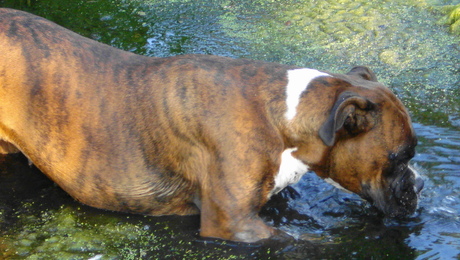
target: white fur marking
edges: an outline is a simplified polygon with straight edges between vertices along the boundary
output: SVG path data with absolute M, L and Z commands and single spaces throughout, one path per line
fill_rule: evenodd
M 350 191 L 346 189 L 338 183 L 331 179 L 331 178 L 327 178 L 323 180 L 326 180 L 324 181 L 331 185 L 339 189 L 348 193 L 352 193 Z
M 413 166 L 409 165 L 408 168 L 413 172 L 415 180 L 416 179 L 421 178 L 419 173 L 418 172 Z
M 309 167 L 305 164 L 292 156 L 292 152 L 296 151 L 298 148 L 290 148 L 292 149 L 287 149 L 282 153 L 281 158 L 281 163 L 278 174 L 275 177 L 275 186 L 271 192 L 270 191 L 269 197 L 277 193 L 289 185 L 296 183 L 300 180 L 303 175 L 307 172 Z
M 417 181 L 422 178 L 421 177 L 417 170 L 413 167 L 414 166 L 408 165 L 409 169 L 413 172 L 414 176 L 415 184 L 417 184 Z M 420 194 L 421 189 L 417 189 L 417 185 L 414 185 L 413 190 L 414 188 L 415 193 Z M 423 185 L 422 186 L 423 188 Z
M 310 82 L 317 77 L 322 76 L 330 76 L 329 74 L 318 71 L 318 70 L 303 68 L 304 69 L 287 70 L 287 78 L 288 82 L 286 88 L 286 100 L 287 110 L 285 115 L 288 120 L 291 120 L 295 117 L 296 113 L 297 106 L 299 102 L 301 94 L 307 87 Z

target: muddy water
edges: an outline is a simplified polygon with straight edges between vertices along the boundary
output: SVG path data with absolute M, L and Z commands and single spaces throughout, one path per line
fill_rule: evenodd
M 248 245 L 203 239 L 198 236 L 198 217 L 149 217 L 100 211 L 77 203 L 47 179 L 21 156 L 7 156 L 0 160 L 0 258 L 15 259 L 180 259 L 300 259 L 311 258 L 334 259 L 460 259 L 460 51 L 459 36 L 443 22 L 458 0 L 433 0 L 353 1 L 349 0 L 299 1 L 292 0 L 276 1 L 168 1 L 146 0 L 141 1 L 105 0 L 86 1 L 30 0 L 0 0 L 0 5 L 30 11 L 52 20 L 81 34 L 126 50 L 152 56 L 166 56 L 189 53 L 201 53 L 250 58 L 304 66 L 344 73 L 353 65 L 366 65 L 374 69 L 380 80 L 389 86 L 399 95 L 411 112 L 419 139 L 418 153 L 412 162 L 426 181 L 419 210 L 413 217 L 401 220 L 383 218 L 374 209 L 354 195 L 340 192 L 310 173 L 298 183 L 270 201 L 261 214 L 270 223 L 294 235 L 298 240 L 285 243 L 276 242 Z

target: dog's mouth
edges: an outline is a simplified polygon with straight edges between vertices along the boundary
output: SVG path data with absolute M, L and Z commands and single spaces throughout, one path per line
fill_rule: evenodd
M 388 177 L 381 182 L 383 183 L 380 187 L 376 187 L 368 183 L 362 184 L 362 192 L 361 196 L 367 200 L 387 216 L 392 217 L 406 217 L 414 214 L 418 207 L 418 203 L 421 191 L 425 185 L 423 179 L 419 176 L 415 170 L 410 167 L 406 167 L 403 171 L 396 175 Z

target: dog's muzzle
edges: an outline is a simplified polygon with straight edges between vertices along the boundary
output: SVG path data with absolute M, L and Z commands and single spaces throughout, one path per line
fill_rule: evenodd
M 391 175 L 392 176 L 381 177 L 386 179 L 381 182 L 383 186 L 377 187 L 373 186 L 370 184 L 363 184 L 362 187 L 363 191 L 361 196 L 370 202 L 387 216 L 394 217 L 403 217 L 412 215 L 416 211 L 421 191 L 424 186 L 424 181 L 412 167 L 406 166 Z

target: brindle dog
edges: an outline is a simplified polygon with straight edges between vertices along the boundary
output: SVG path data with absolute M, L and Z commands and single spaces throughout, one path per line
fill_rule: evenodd
M 325 179 L 360 195 L 385 213 L 394 216 L 406 215 L 414 213 L 423 183 L 408 163 L 415 153 L 416 139 L 408 113 L 402 104 L 390 90 L 376 81 L 375 75 L 365 67 L 357 67 L 346 74 L 336 74 L 271 63 L 203 55 L 191 55 L 163 58 L 146 57 L 119 50 L 83 37 L 35 15 L 9 9 L 0 9 L 0 153 L 22 152 L 43 172 L 77 200 L 96 208 L 152 215 L 177 214 L 201 214 L 201 235 L 239 241 L 252 242 L 273 236 L 277 230 L 266 225 L 258 216 L 259 210 L 274 193 L 295 182 L 310 168 Z

